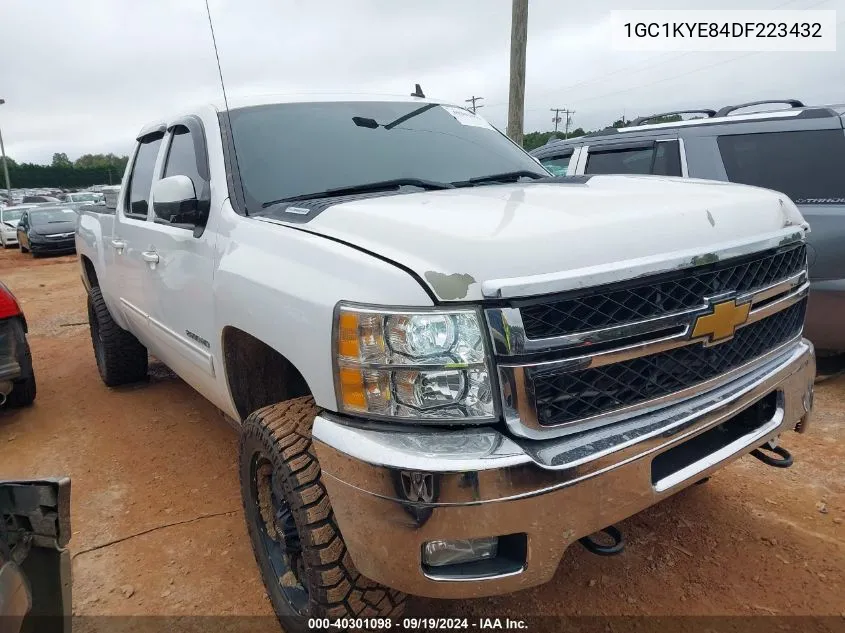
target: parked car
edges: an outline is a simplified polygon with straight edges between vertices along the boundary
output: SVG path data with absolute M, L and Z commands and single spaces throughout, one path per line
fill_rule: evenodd
M 16 229 L 20 249 L 22 253 L 31 252 L 33 256 L 50 253 L 55 254 L 75 252 L 76 249 L 74 235 L 77 219 L 77 211 L 66 206 L 60 207 L 39 207 L 26 209 L 20 219 Z
M 613 524 L 705 478 L 747 453 L 778 467 L 792 464 L 779 435 L 808 429 L 815 369 L 813 346 L 801 336 L 807 292 L 804 219 L 785 194 L 734 184 L 617 176 L 557 179 L 482 118 L 458 106 L 423 98 L 354 95 L 320 100 L 311 95 L 298 100 L 262 98 L 206 107 L 151 123 L 140 131 L 115 208 L 88 206 L 80 212 L 77 240 L 96 364 L 106 386 L 145 380 L 150 352 L 240 425 L 239 471 L 247 530 L 268 594 L 286 632 L 307 630 L 310 618 L 399 616 L 407 593 L 456 600 L 519 590 L 551 580 L 566 548 L 579 541 L 593 552 L 619 553 L 624 540 Z M 614 537 L 612 548 L 599 544 L 590 535 L 605 530 Z
M 61 202 L 58 198 L 53 196 L 39 195 L 32 195 L 28 196 L 24 196 L 23 203 L 32 203 Z
M 70 553 L 66 547 L 71 536 L 70 513 L 70 479 L 65 477 L 49 479 L 0 480 L 0 629 L 4 633 L 70 633 L 72 600 Z
M 594 174 L 652 174 L 728 181 L 774 189 L 790 196 L 810 224 L 808 243 L 811 287 L 805 332 L 821 353 L 845 352 L 845 235 L 845 182 L 841 168 L 845 161 L 845 106 L 805 106 L 798 100 L 781 101 L 762 101 L 725 107 L 720 110 L 699 110 L 664 113 L 636 119 L 630 126 L 618 129 L 612 128 L 583 137 L 550 143 L 531 152 L 550 170 L 571 175 Z M 656 118 L 693 113 L 702 118 L 667 123 L 649 124 Z M 771 104 L 786 104 L 788 109 L 748 113 L 748 108 Z
M 0 242 L 4 248 L 18 245 L 17 232 L 17 226 L 21 216 L 25 210 L 33 207 L 29 206 L 13 206 L 0 209 Z
M 0 281 L 0 405 L 13 407 L 26 406 L 33 403 L 36 395 L 36 384 L 30 348 L 26 337 L 27 322 L 14 294 Z

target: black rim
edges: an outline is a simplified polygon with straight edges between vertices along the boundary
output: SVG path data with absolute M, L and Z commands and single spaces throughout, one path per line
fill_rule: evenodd
M 257 526 L 261 546 L 260 551 L 274 575 L 280 592 L 293 611 L 301 615 L 308 615 L 309 596 L 304 581 L 305 573 L 301 542 L 291 509 L 285 499 L 280 475 L 275 470 L 269 459 L 261 454 L 255 454 L 252 460 L 251 469 L 251 495 L 258 515 Z

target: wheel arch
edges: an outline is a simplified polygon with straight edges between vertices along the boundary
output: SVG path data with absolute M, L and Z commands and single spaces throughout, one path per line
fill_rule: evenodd
M 302 373 L 287 357 L 260 339 L 234 326 L 225 326 L 222 332 L 222 345 L 225 380 L 229 390 L 235 410 L 242 421 L 252 412 L 268 405 L 304 396 L 312 395 L 312 391 Z
M 82 270 L 82 276 L 83 282 L 87 290 L 90 292 L 91 288 L 100 286 L 99 282 L 94 264 L 87 255 L 80 255 L 80 259 Z

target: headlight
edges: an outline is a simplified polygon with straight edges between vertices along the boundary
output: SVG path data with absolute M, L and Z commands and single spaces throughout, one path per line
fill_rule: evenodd
M 489 420 L 494 417 L 493 393 L 478 311 L 471 309 L 432 311 L 390 311 L 341 304 L 336 311 L 335 342 L 336 390 L 340 410 L 347 413 L 431 421 Z

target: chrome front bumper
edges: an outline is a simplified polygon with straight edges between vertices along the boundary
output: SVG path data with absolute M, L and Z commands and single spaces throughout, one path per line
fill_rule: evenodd
M 510 438 L 492 429 L 398 431 L 352 427 L 325 413 L 316 418 L 313 429 L 314 443 L 334 512 L 353 562 L 364 576 L 411 594 L 442 598 L 463 598 L 505 593 L 544 583 L 552 578 L 566 548 L 578 539 L 628 517 L 678 491 L 790 429 L 806 431 L 812 402 L 815 356 L 811 343 L 801 339 L 781 354 L 726 385 L 665 408 L 578 435 L 544 441 Z M 426 571 L 422 563 L 422 545 L 431 540 L 474 538 L 523 534 L 528 545 L 518 566 L 478 575 L 451 575 Z M 652 463 L 657 456 L 725 422 L 768 396 L 776 403 L 771 416 L 727 444 L 655 480 Z

